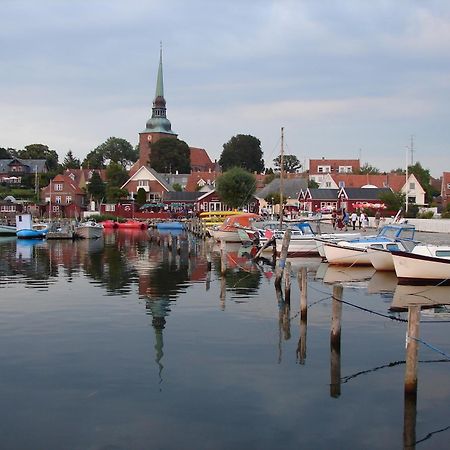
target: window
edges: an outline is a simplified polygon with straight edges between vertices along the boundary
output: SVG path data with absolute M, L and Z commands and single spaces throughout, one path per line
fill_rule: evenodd
M 56 183 L 52 186 L 54 187 L 54 191 L 62 191 L 63 189 L 63 184 L 61 183 Z
M 318 173 L 327 173 L 331 172 L 331 167 L 329 166 L 318 166 Z
M 52 210 L 52 211 L 56 213 L 59 212 L 60 209 L 58 205 L 53 205 Z
M 331 182 L 327 181 L 325 184 L 325 185 L 327 188 L 331 188 Z
M 16 209 L 15 205 L 1 205 L 0 210 L 2 212 L 15 212 L 16 210 Z
M 339 166 L 338 168 L 338 172 L 341 173 L 351 173 L 352 171 L 352 166 Z
M 72 203 L 72 197 L 70 196 L 66 196 L 66 204 L 68 204 Z
M 448 257 L 446 258 L 450 257 L 450 251 L 448 250 L 437 250 L 436 253 L 436 257 Z
M 398 251 L 400 250 L 397 244 L 387 244 L 386 247 L 387 250 L 390 251 Z
M 61 196 L 56 196 L 55 199 L 55 203 L 57 204 L 61 204 Z
M 138 180 L 138 187 L 148 187 L 149 185 L 149 180 Z
M 341 188 L 345 187 L 345 182 L 344 181 L 340 181 L 339 184 L 339 188 Z
M 106 204 L 105 207 L 105 211 L 108 212 L 114 212 L 115 210 L 115 204 Z
M 411 190 L 415 190 L 415 183 L 413 182 L 409 184 L 409 189 Z
M 447 184 L 447 189 L 449 189 L 450 191 L 450 183 Z

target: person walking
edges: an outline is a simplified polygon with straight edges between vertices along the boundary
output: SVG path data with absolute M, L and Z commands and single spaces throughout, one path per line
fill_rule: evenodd
M 366 231 L 367 221 L 366 214 L 365 216 L 364 212 L 361 212 L 359 219 L 360 223 L 360 228 L 362 225 L 362 231 L 364 232 Z
M 350 220 L 351 218 L 352 227 L 353 231 L 354 231 L 356 227 L 356 223 L 358 219 L 358 216 L 356 212 L 354 211 L 351 215 Z
M 336 209 L 333 209 L 331 216 L 331 218 L 332 226 L 334 230 L 336 229 L 337 221 L 337 214 Z
M 380 225 L 381 214 L 379 209 L 378 211 L 377 209 L 377 211 L 375 215 L 375 228 L 378 229 Z
M 348 231 L 348 225 L 350 218 L 349 214 L 348 213 L 344 208 L 343 210 L 343 223 L 345 227 L 345 231 Z

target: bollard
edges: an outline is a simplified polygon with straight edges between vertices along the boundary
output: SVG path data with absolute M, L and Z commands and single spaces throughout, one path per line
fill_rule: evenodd
M 276 289 L 281 289 L 281 278 L 282 278 L 285 265 L 291 236 L 291 230 L 288 229 L 284 234 L 279 262 L 276 268 L 275 277 L 275 285 Z
M 342 285 L 337 284 L 333 288 L 332 314 L 330 344 L 331 352 L 330 358 L 331 360 L 331 366 L 330 373 L 331 377 L 330 388 L 330 393 L 331 397 L 336 398 L 340 396 L 341 390 L 341 364 L 340 357 L 341 350 L 340 346 L 341 340 L 341 327 L 342 305 L 341 301 L 342 299 L 343 289 Z
M 290 305 L 291 284 L 291 262 L 287 261 L 285 267 L 284 274 L 285 294 L 284 299 L 285 297 L 285 302 Z
M 417 340 L 419 337 L 420 309 L 420 305 L 410 305 L 408 308 L 408 327 L 406 339 L 406 359 L 405 380 L 404 389 L 406 394 L 415 394 L 417 390 L 417 368 L 418 348 L 418 344 Z

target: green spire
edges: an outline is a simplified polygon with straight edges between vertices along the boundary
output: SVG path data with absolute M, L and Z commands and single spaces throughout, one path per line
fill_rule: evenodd
M 155 98 L 160 97 L 164 97 L 163 77 L 162 58 L 162 42 L 160 42 L 160 56 L 158 72 L 157 77 L 157 82 L 156 87 Z

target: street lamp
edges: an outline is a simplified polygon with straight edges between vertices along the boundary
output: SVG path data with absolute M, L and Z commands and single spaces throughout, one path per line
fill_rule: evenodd
M 271 200 L 271 220 L 274 220 L 274 197 L 272 197 Z

